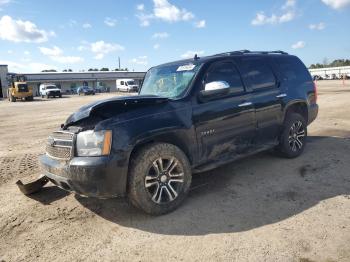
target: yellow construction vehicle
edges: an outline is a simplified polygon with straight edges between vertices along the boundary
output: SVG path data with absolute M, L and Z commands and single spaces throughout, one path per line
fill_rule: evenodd
M 7 93 L 9 101 L 14 102 L 18 99 L 29 101 L 33 101 L 33 92 L 32 88 L 27 85 L 26 79 L 24 75 L 10 74 L 9 74 L 7 78 L 9 85 L 9 87 Z

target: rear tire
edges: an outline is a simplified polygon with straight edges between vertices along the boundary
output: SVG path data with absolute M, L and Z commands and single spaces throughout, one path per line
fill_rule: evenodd
M 168 213 L 176 209 L 184 200 L 190 188 L 192 176 L 189 162 L 185 154 L 177 147 L 171 144 L 159 143 L 146 146 L 138 151 L 131 159 L 129 172 L 128 197 L 131 203 L 136 207 L 151 215 L 159 215 Z
M 280 139 L 280 143 L 277 149 L 283 157 L 290 158 L 295 158 L 299 156 L 303 153 L 306 144 L 307 132 L 307 125 L 306 121 L 303 116 L 297 113 L 291 113 L 286 116 L 286 121 L 285 119 L 283 130 Z

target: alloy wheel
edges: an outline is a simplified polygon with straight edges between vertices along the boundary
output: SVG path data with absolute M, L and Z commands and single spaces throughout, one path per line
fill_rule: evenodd
M 295 152 L 299 150 L 303 147 L 304 143 L 305 135 L 306 137 L 306 132 L 302 122 L 300 121 L 296 121 L 298 122 L 293 123 L 289 131 L 288 142 L 290 147 L 293 152 Z
M 154 161 L 149 169 L 147 174 L 145 178 L 145 187 L 148 193 L 150 194 L 152 201 L 158 204 L 166 204 L 175 200 L 178 196 L 182 188 L 184 181 L 184 173 L 183 168 L 181 164 L 175 157 L 167 158 L 160 157 Z

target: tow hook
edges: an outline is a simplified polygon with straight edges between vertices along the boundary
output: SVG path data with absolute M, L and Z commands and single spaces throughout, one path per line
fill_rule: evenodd
M 42 176 L 36 180 L 28 183 L 26 184 L 22 184 L 24 183 L 20 180 L 17 181 L 16 184 L 20 190 L 24 195 L 29 195 L 37 192 L 41 190 L 49 181 L 49 180 L 46 176 Z

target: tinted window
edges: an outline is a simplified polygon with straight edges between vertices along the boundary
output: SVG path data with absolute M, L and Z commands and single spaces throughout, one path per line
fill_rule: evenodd
M 28 86 L 25 84 L 18 84 L 18 91 L 21 92 L 28 92 Z
M 296 57 L 292 56 L 281 56 L 279 57 L 275 57 L 274 60 L 275 62 L 278 66 L 279 67 L 282 74 L 287 80 L 292 81 L 298 81 L 303 82 L 312 80 L 310 75 L 307 69 L 303 63 Z
M 259 58 L 243 58 L 242 61 L 243 77 L 251 86 L 253 90 L 255 90 L 265 88 L 274 87 L 275 85 L 276 80 L 274 75 L 269 65 L 267 65 L 263 59 Z
M 124 85 L 124 81 L 121 81 L 120 84 L 123 85 Z
M 243 92 L 244 88 L 239 74 L 237 70 L 233 64 L 228 62 L 223 62 L 225 63 L 220 63 L 215 65 L 211 67 L 207 75 L 206 82 L 207 83 L 218 81 L 222 81 L 226 82 L 230 86 L 231 92 L 232 93 Z

